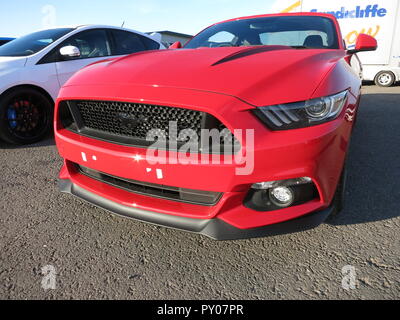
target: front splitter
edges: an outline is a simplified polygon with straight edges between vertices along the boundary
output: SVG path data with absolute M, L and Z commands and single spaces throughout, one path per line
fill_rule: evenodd
M 156 225 L 185 231 L 204 235 L 216 240 L 234 240 L 272 236 L 305 231 L 316 227 L 323 223 L 327 218 L 335 209 L 333 206 L 321 211 L 317 211 L 295 219 L 276 224 L 260 227 L 248 229 L 243 229 L 237 228 L 217 218 L 211 219 L 195 219 L 164 214 L 125 206 L 97 195 L 75 184 L 70 179 L 59 179 L 59 188 L 61 192 L 71 194 L 96 206 L 115 214 L 141 221 Z

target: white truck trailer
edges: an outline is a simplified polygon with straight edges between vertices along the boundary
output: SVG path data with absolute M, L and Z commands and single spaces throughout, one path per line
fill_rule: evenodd
M 400 0 L 304 0 L 300 1 L 294 0 L 279 0 L 275 6 L 273 11 L 290 12 L 321 12 L 333 14 L 338 20 L 341 27 L 343 37 L 349 50 L 354 47 L 357 36 L 361 33 L 369 34 L 377 39 L 378 43 L 378 50 L 374 52 L 359 53 L 358 55 L 363 65 L 363 79 L 369 81 L 374 81 L 379 86 L 387 87 L 393 85 L 396 81 L 400 81 Z

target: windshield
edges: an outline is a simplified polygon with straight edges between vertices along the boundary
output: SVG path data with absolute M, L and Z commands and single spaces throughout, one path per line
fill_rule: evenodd
M 30 34 L 14 40 L 5 44 L 0 47 L 0 56 L 13 57 L 17 57 L 28 56 L 36 53 L 40 51 L 60 38 L 75 29 L 71 28 L 62 28 L 58 29 L 54 29 L 41 31 Z
M 300 48 L 316 48 L 339 49 L 338 39 L 335 26 L 332 20 L 328 18 L 316 16 L 275 16 L 231 21 L 214 25 L 206 29 L 191 40 L 184 48 L 190 48 L 209 47 L 207 48 L 220 47 L 247 46 L 274 45 L 282 45 Z

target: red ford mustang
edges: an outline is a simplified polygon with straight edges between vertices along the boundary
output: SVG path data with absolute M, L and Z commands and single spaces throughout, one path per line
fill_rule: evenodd
M 361 33 L 354 50 L 346 50 L 337 21 L 332 15 L 301 13 L 246 17 L 217 23 L 202 31 L 182 48 L 176 43 L 168 50 L 139 53 L 123 58 L 96 63 L 77 73 L 61 90 L 56 106 L 55 132 L 58 149 L 65 162 L 60 174 L 60 189 L 114 213 L 155 224 L 202 234 L 220 240 L 265 236 L 299 231 L 318 226 L 331 214 L 341 210 L 345 178 L 345 160 L 360 98 L 361 68 L 356 52 L 377 49 L 376 39 Z

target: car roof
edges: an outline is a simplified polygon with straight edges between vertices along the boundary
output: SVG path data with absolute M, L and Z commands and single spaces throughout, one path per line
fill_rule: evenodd
M 85 25 L 67 25 L 54 27 L 43 29 L 38 31 L 50 30 L 66 28 L 70 28 L 74 30 L 81 30 L 79 31 L 94 29 L 102 28 L 111 29 L 121 30 L 136 33 L 144 36 L 157 42 L 157 40 L 156 40 L 149 35 L 137 30 L 129 29 L 127 28 L 114 26 L 106 25 L 87 24 Z
M 135 30 L 122 27 L 107 25 L 86 24 L 84 25 L 67 25 L 54 27 L 43 29 L 41 30 L 48 30 L 65 28 L 78 29 L 90 29 L 103 28 L 116 29 L 134 32 L 142 33 L 142 32 Z
M 84 25 L 76 26 L 76 29 L 82 29 L 82 30 L 86 29 L 90 29 L 103 28 L 120 30 L 132 32 L 147 36 L 147 37 L 151 38 L 151 37 L 143 32 L 136 30 L 123 27 L 114 26 L 106 25 L 93 25 L 87 24 L 89 25 Z

